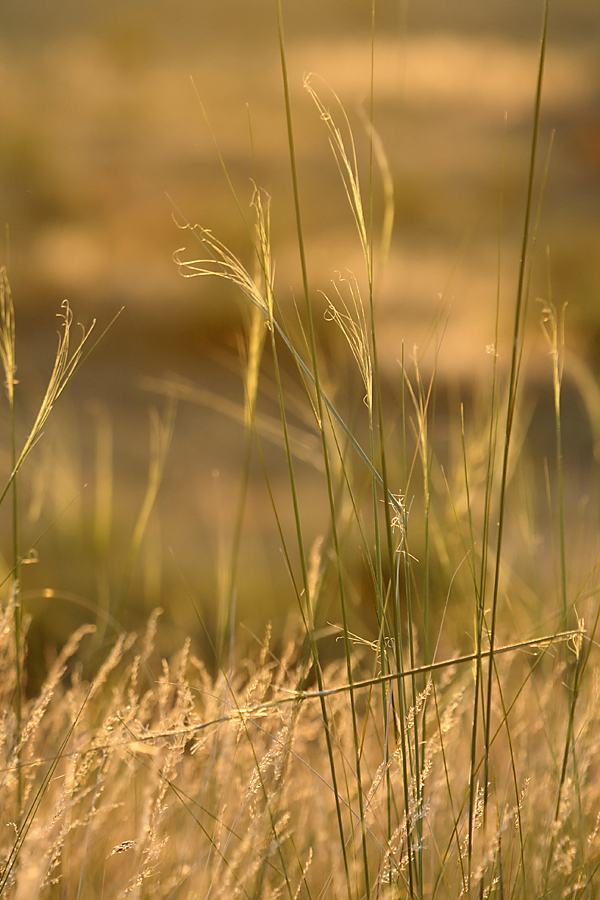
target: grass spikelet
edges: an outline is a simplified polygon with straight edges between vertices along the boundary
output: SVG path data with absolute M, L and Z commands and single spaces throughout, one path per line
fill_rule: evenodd
M 339 327 L 347 342 L 355 361 L 365 389 L 365 402 L 371 416 L 373 408 L 373 374 L 372 361 L 369 343 L 369 332 L 365 312 L 356 278 L 351 275 L 347 278 L 342 278 L 340 274 L 337 281 L 332 282 L 337 299 L 336 304 L 325 294 L 328 305 L 325 315 L 326 320 L 335 322 Z M 346 288 L 351 300 L 351 306 L 346 302 L 342 293 L 342 288 Z
M 313 75 L 309 74 L 304 78 L 304 86 L 314 103 L 327 129 L 329 136 L 329 141 L 355 222 L 364 258 L 368 265 L 368 274 L 369 284 L 372 284 L 372 273 L 370 264 L 371 256 L 369 236 L 364 212 L 358 168 L 357 156 L 353 134 L 347 115 L 339 98 L 335 92 L 330 89 L 335 103 L 344 124 L 346 137 L 312 85 Z
M 11 474 L 0 496 L 1 503 L 31 450 L 40 438 L 43 428 L 55 405 L 83 361 L 88 348 L 87 345 L 96 320 L 87 330 L 83 329 L 79 342 L 73 350 L 71 346 L 71 336 L 73 317 L 68 301 L 61 303 L 61 313 L 56 315 L 61 319 L 58 346 L 52 372 L 49 379 L 45 394 L 42 400 L 34 423 L 30 430 L 14 466 Z
M 184 224 L 179 226 L 183 229 L 191 231 L 194 236 L 205 249 L 207 253 L 206 257 L 184 260 L 180 257 L 185 248 L 175 251 L 173 258 L 183 277 L 187 278 L 202 277 L 214 277 L 221 278 L 237 286 L 245 297 L 262 312 L 269 321 L 272 311 L 268 301 L 259 289 L 254 279 L 233 253 L 207 229 L 197 225 Z

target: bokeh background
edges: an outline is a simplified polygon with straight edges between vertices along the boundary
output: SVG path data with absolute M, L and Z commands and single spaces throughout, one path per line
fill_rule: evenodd
M 201 223 L 252 265 L 248 230 L 220 167 L 220 152 L 248 222 L 254 182 L 270 192 L 279 299 L 285 305 L 301 295 L 274 4 L 265 0 L 62 0 L 53 4 L 21 0 L 0 6 L 0 193 L 2 262 L 7 264 L 16 308 L 20 430 L 26 434 L 52 365 L 61 300 L 68 297 L 77 320 L 101 331 L 123 306 L 122 313 L 62 398 L 24 473 L 21 502 L 22 550 L 35 545 L 34 562 L 23 569 L 24 602 L 32 615 L 33 655 L 100 611 L 123 611 L 126 623 L 138 625 L 156 604 L 165 608 L 166 633 L 201 635 L 195 608 L 212 624 L 238 503 L 243 432 L 236 418 L 244 403 L 239 344 L 248 310 L 221 283 L 182 279 L 171 256 L 183 244 L 195 255 L 192 236 L 177 229 L 174 219 Z M 375 124 L 385 148 L 395 188 L 395 229 L 388 265 L 376 286 L 383 372 L 391 398 L 400 380 L 399 356 L 417 345 L 425 370 L 444 329 L 438 363 L 441 384 L 474 387 L 488 371 L 497 293 L 501 299 L 501 335 L 508 335 L 518 267 L 542 9 L 539 0 L 381 0 L 376 5 Z M 586 479 L 593 460 L 593 437 L 575 381 L 595 370 L 600 339 L 600 15 L 596 0 L 553 0 L 540 145 L 541 171 L 547 166 L 531 294 L 567 307 L 568 354 L 565 423 L 574 484 Z M 363 0 L 283 2 L 311 286 L 327 292 L 336 271 L 362 273 L 360 250 L 323 125 L 302 83 L 308 71 L 328 104 L 334 90 L 345 105 L 366 175 L 367 141 L 362 120 L 369 96 L 371 4 Z M 252 470 L 237 603 L 239 619 L 257 630 L 268 617 L 283 621 L 290 602 L 289 582 L 259 463 Z M 154 412 L 169 415 L 157 381 L 186 382 L 195 402 L 180 400 L 162 482 L 131 572 L 127 562 L 147 487 Z M 540 306 L 532 302 L 528 370 L 540 440 L 551 433 L 550 366 L 539 330 Z M 299 464 L 308 529 L 317 536 L 324 489 L 309 461 Z M 288 515 L 283 454 L 274 446 L 266 452 L 284 521 Z M 324 317 L 318 329 L 333 372 L 344 364 Z M 9 510 L 2 510 L 4 568 L 10 569 Z M 267 368 L 260 398 L 264 414 L 275 414 Z M 8 475 L 7 412 L 2 412 L 2 465 Z M 298 418 L 310 451 L 311 424 Z

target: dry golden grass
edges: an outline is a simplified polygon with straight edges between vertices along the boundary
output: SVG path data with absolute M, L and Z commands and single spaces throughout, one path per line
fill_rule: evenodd
M 14 642 L 11 607 L 4 608 L 0 645 L 2 702 L 0 807 L 6 812 L 1 838 L 2 896 L 9 898 L 118 897 L 339 897 L 347 895 L 321 712 L 316 698 L 297 693 L 297 648 L 294 641 L 274 655 L 267 636 L 261 649 L 238 664 L 235 674 L 211 676 L 186 643 L 171 660 L 158 660 L 152 647 L 158 614 L 153 616 L 144 635 L 122 634 L 99 655 L 98 671 L 84 677 L 81 666 L 94 639 L 91 628 L 81 628 L 58 655 L 38 696 L 25 702 L 20 742 L 10 701 L 14 687 Z M 472 885 L 489 872 L 500 896 L 587 896 L 600 855 L 598 799 L 598 679 L 591 660 L 574 724 L 575 744 L 556 815 L 568 697 L 564 685 L 566 657 L 559 646 L 545 652 L 517 651 L 497 658 L 498 693 L 493 712 L 494 781 L 485 829 L 479 799 L 473 810 Z M 403 761 L 400 747 L 384 735 L 381 685 L 357 691 L 371 897 L 396 897 L 408 894 L 408 845 L 420 858 L 423 897 L 460 897 L 467 878 L 468 765 L 474 683 L 472 665 L 455 663 L 428 677 L 417 705 L 405 717 L 406 740 L 413 760 L 415 733 L 423 742 L 419 791 L 411 774 L 408 812 L 403 805 Z M 333 745 L 353 896 L 364 896 L 356 774 L 353 767 L 353 737 L 346 689 L 326 698 Z M 357 651 L 355 678 L 380 669 L 371 646 Z M 346 685 L 345 665 L 331 664 L 322 675 L 327 690 Z M 18 765 L 22 776 L 22 813 L 18 808 Z M 567 655 L 572 663 L 580 647 L 571 646 Z

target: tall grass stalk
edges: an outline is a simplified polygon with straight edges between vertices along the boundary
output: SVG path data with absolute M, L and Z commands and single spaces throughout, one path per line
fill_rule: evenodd
M 500 476 L 498 526 L 496 544 L 494 582 L 492 590 L 489 641 L 491 652 L 488 664 L 485 694 L 483 798 L 484 824 L 486 819 L 489 784 L 489 775 L 492 698 L 494 672 L 493 653 L 495 647 L 503 542 L 505 521 L 506 497 L 512 434 L 515 415 L 522 355 L 524 321 L 527 298 L 525 289 L 531 238 L 530 228 L 533 206 L 541 107 L 548 27 L 549 0 L 544 0 L 543 19 L 533 116 L 533 122 L 523 230 L 516 296 L 506 418 L 502 464 Z
M 332 534 L 337 560 L 339 554 L 329 453 L 326 438 L 320 377 L 308 274 L 300 200 L 291 104 L 281 2 L 275 0 L 285 111 L 297 233 L 298 247 L 309 333 L 309 349 L 311 361 L 311 373 L 315 389 L 317 425 L 321 438 L 329 504 L 332 515 Z M 338 796 L 337 775 L 330 734 L 330 725 L 326 704 L 322 701 L 321 707 L 331 774 L 335 794 L 338 824 L 348 895 L 352 897 L 349 863 L 346 853 L 346 841 L 341 808 Z M 320 691 L 324 689 L 317 644 L 312 633 L 310 639 L 311 652 Z M 307 609 L 311 608 L 312 601 L 304 552 L 301 552 L 304 593 Z M 347 626 L 344 635 L 348 680 L 352 684 L 352 668 L 349 648 Z M 299 547 L 304 546 L 300 536 L 302 531 L 298 505 L 295 499 L 294 508 Z M 356 742 L 357 728 L 354 696 L 351 689 L 352 727 Z M 342 583 L 340 578 L 341 603 L 342 615 L 345 621 L 346 614 Z M 279 374 L 277 379 L 281 411 L 285 410 L 281 390 L 281 380 Z M 363 829 L 362 839 L 365 868 L 367 863 L 366 836 Z M 291 485 L 294 481 L 292 460 L 288 453 L 288 463 Z M 275 332 L 271 324 L 272 345 L 275 359 L 277 359 L 274 342 Z M 356 754 L 357 775 L 360 785 L 360 758 Z M 359 789 L 359 802 L 362 810 L 363 799 L 361 786 Z

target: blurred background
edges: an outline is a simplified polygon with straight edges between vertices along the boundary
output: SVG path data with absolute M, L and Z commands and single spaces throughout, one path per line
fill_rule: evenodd
M 269 192 L 279 300 L 285 308 L 301 296 L 274 3 L 263 0 L 102 0 L 65 0 L 52 4 L 23 0 L 0 6 L 0 158 L 1 262 L 7 265 L 16 311 L 20 434 L 26 436 L 52 366 L 61 300 L 68 298 L 77 321 L 101 331 L 122 307 L 123 311 L 60 401 L 24 472 L 21 502 L 22 551 L 35 545 L 35 561 L 22 571 L 35 655 L 101 610 L 138 627 L 156 605 L 164 607 L 168 634 L 194 633 L 203 642 L 197 609 L 212 628 L 236 519 L 243 454 L 241 347 L 248 311 L 230 289 L 216 281 L 182 279 L 171 257 L 180 246 L 197 255 L 191 234 L 179 231 L 174 221 L 200 223 L 232 248 L 250 268 L 253 256 L 247 229 L 254 182 Z M 388 264 L 375 286 L 383 372 L 390 399 L 398 395 L 402 347 L 409 358 L 416 344 L 426 371 L 443 332 L 438 361 L 441 384 L 472 389 L 489 373 L 497 294 L 501 299 L 500 335 L 509 336 L 519 258 L 542 12 L 539 0 L 382 0 L 376 4 L 375 125 L 385 148 L 395 190 L 395 228 Z M 594 438 L 577 385 L 596 368 L 600 335 L 600 16 L 596 0 L 553 0 L 539 153 L 545 182 L 531 290 L 529 381 L 540 440 L 551 435 L 551 371 L 535 297 L 567 307 L 568 350 L 574 375 L 565 388 L 565 428 L 575 481 L 587 478 Z M 327 106 L 335 90 L 347 112 L 366 179 L 369 145 L 363 123 L 369 100 L 371 4 L 363 0 L 284 2 L 283 7 L 311 285 L 322 307 L 336 272 L 364 277 L 360 249 L 322 121 L 302 82 L 309 71 Z M 238 619 L 257 630 L 268 617 L 284 621 L 292 595 L 260 463 L 252 467 L 236 604 Z M 149 470 L 158 414 L 165 430 L 171 412 L 157 385 L 161 380 L 186 384 L 190 399 L 178 401 L 160 488 L 147 522 Z M 318 536 L 324 489 L 310 458 L 314 429 L 299 416 L 310 461 L 298 462 L 308 533 Z M 333 373 L 346 364 L 332 325 L 318 314 L 319 334 Z M 265 445 L 273 484 L 285 497 L 285 469 L 282 451 Z M 267 361 L 260 402 L 265 415 L 276 415 Z M 2 509 L 4 568 L 10 570 L 10 510 Z M 223 156 L 242 214 L 224 176 L 218 154 Z M 8 475 L 8 441 L 2 438 L 2 461 Z M 281 499 L 282 521 L 289 523 L 289 500 Z M 375 215 L 381 212 L 381 189 L 375 186 Z M 499 361 L 505 365 L 510 349 L 506 339 Z

